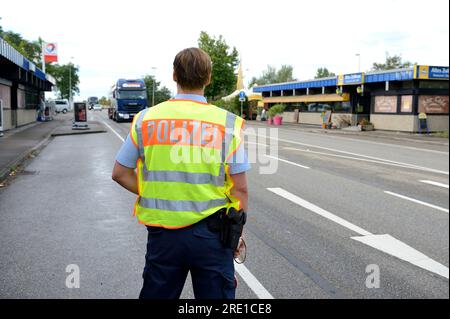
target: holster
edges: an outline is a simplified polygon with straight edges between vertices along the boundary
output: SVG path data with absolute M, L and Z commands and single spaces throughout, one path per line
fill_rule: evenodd
M 238 246 L 240 237 L 241 237 L 246 220 L 247 214 L 242 210 L 238 211 L 233 208 L 229 208 L 228 211 L 224 208 L 215 213 L 214 215 L 207 219 L 207 223 L 210 230 L 214 232 L 220 232 L 220 239 L 224 247 L 229 249 L 236 250 Z

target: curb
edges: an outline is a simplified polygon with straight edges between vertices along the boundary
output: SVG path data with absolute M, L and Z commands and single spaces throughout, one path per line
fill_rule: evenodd
M 39 152 L 49 144 L 53 133 L 58 127 L 57 127 L 51 131 L 46 137 L 35 146 L 30 149 L 27 150 L 21 154 L 15 159 L 7 164 L 6 168 L 0 169 L 0 183 L 3 182 L 8 179 L 12 167 L 21 165 L 21 164 L 25 163 L 31 154 L 37 151 Z

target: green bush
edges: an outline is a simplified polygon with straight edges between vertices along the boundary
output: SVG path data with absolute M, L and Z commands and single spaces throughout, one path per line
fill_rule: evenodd
M 275 116 L 283 113 L 285 109 L 285 105 L 281 104 L 277 104 L 273 106 L 268 110 L 268 116 L 271 118 L 275 117 Z

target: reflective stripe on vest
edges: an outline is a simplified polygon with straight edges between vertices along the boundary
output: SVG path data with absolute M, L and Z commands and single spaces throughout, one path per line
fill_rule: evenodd
M 182 200 L 175 201 L 171 200 L 166 200 L 151 198 L 145 198 L 141 197 L 139 201 L 139 206 L 150 209 L 155 209 L 176 212 L 188 212 L 186 211 L 195 212 L 201 212 L 211 208 L 222 206 L 228 204 L 228 198 L 207 201 L 201 202 Z
M 191 184 L 211 184 L 217 186 L 223 186 L 225 181 L 225 174 L 224 169 L 222 164 L 219 176 L 215 176 L 211 174 L 207 173 L 195 173 L 176 171 L 148 171 L 145 166 L 143 169 L 143 180 L 147 182 L 153 181 L 158 182 L 181 182 Z

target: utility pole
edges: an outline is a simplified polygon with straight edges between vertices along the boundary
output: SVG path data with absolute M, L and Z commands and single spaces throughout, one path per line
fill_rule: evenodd
M 154 72 L 152 82 L 153 86 L 152 91 L 152 108 L 155 104 L 155 85 L 156 79 L 156 75 Z M 155 67 L 150 68 L 153 70 L 154 70 L 158 69 Z
M 356 55 L 358 58 L 358 72 L 361 72 L 361 55 L 362 54 L 358 53 Z
M 72 61 L 73 57 L 70 57 L 69 68 L 69 106 L 72 107 L 72 83 L 71 79 L 72 75 L 71 73 L 72 69 Z

